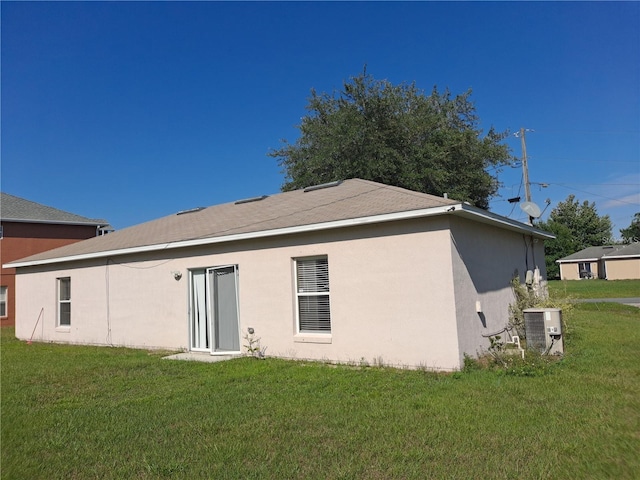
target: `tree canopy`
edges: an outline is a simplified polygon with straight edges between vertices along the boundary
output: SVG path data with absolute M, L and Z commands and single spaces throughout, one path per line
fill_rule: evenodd
M 599 216 L 595 204 L 585 201 L 581 204 L 573 195 L 569 195 L 564 202 L 560 202 L 551 212 L 548 221 L 537 223 L 538 227 L 556 235 L 555 240 L 545 240 L 545 256 L 548 278 L 554 278 L 559 276 L 559 267 L 555 261 L 559 259 L 591 246 L 599 246 L 606 245 L 612 242 L 612 224 L 608 215 Z
M 450 198 L 469 202 L 481 208 L 488 208 L 489 199 L 496 194 L 499 186 L 497 175 L 499 167 L 513 160 L 508 147 L 502 143 L 508 132 L 498 133 L 492 127 L 483 137 L 470 90 L 454 97 L 448 90 L 441 94 L 435 86 L 430 95 L 426 95 L 413 84 L 392 85 L 388 80 L 376 80 L 365 71 L 345 82 L 341 92 L 318 93 L 312 89 L 306 108 L 308 114 L 301 118 L 300 137 L 293 144 L 284 139 L 280 148 L 268 154 L 277 159 L 286 177 L 281 190 L 287 191 L 333 181 L 356 177 L 441 196 L 446 192 Z
M 627 243 L 640 242 L 640 212 L 636 212 L 629 227 L 620 230 L 622 237 L 623 243 Z

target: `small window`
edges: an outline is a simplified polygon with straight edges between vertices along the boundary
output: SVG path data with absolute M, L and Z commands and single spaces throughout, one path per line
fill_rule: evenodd
M 583 263 L 579 263 L 578 265 L 579 277 L 582 278 L 592 278 L 592 276 L 591 263 L 587 262 Z
M 8 313 L 6 312 L 8 311 L 7 306 L 7 291 L 8 287 L 6 286 L 0 286 L 0 317 L 7 317 Z
M 296 287 L 298 323 L 298 333 L 331 333 L 328 259 L 324 257 L 301 259 L 296 260 Z
M 58 279 L 58 325 L 65 327 L 71 325 L 71 282 L 69 277 L 67 277 Z

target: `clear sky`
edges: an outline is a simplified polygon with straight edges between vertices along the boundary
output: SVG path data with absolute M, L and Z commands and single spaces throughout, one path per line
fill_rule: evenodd
M 266 155 L 284 139 L 295 141 L 311 88 L 324 93 L 341 88 L 345 80 L 362 72 L 396 83 L 413 82 L 428 94 L 434 85 L 457 94 L 470 90 L 485 132 L 493 125 L 498 131 L 528 129 L 526 140 L 533 200 L 544 209 L 546 198 L 552 201 L 542 218 L 570 194 L 595 203 L 599 214 L 610 215 L 616 237 L 640 209 L 640 3 L 401 2 L 328 2 L 0 2 L 1 8 L 2 191 L 84 216 L 107 219 L 118 229 L 198 206 L 207 206 L 279 191 L 284 179 L 276 160 Z M 500 174 L 501 194 L 490 203 L 492 211 L 521 221 L 526 215 L 506 198 L 524 196 L 521 167 L 506 167 Z M 521 156 L 521 140 L 511 135 L 507 141 L 515 156 Z

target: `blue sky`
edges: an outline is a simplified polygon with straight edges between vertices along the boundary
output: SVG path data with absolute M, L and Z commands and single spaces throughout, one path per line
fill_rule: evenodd
M 367 73 L 394 83 L 413 82 L 428 94 L 434 85 L 458 95 L 471 88 L 482 128 L 512 131 L 527 127 L 527 149 L 533 200 L 544 208 L 546 199 L 552 200 L 543 217 L 570 194 L 596 204 L 599 213 L 611 216 L 616 237 L 640 209 L 640 3 L 516 2 L 303 3 L 291 2 L 2 2 L 1 7 L 2 191 L 85 216 L 106 218 L 118 229 L 194 207 L 212 205 L 279 191 L 284 179 L 276 160 L 266 155 L 284 139 L 294 142 L 311 88 L 330 93 L 367 66 Z M 506 199 L 523 193 L 521 168 L 505 168 L 498 176 L 503 185 L 490 210 L 523 221 L 526 216 Z M 507 141 L 515 156 L 521 156 L 521 140 L 511 135 Z

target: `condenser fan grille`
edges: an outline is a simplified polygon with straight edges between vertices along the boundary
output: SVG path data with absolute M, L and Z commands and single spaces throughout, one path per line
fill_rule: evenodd
M 543 350 L 546 348 L 546 340 L 544 316 L 544 312 L 525 312 L 525 329 L 527 345 L 529 348 Z

